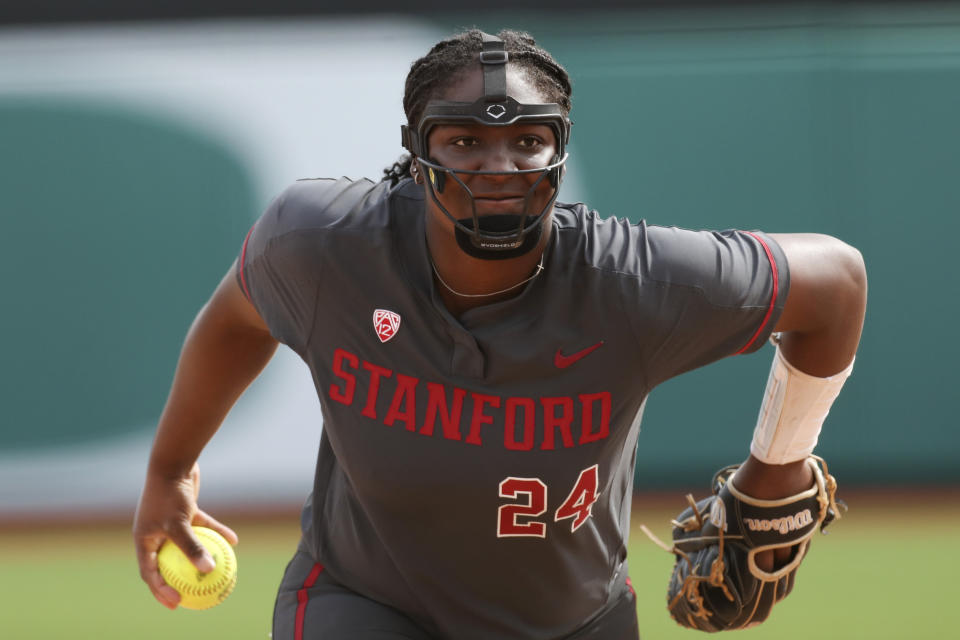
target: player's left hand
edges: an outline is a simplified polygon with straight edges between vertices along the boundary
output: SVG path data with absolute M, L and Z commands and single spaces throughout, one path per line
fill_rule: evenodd
M 718 631 L 750 627 L 765 620 L 775 604 L 792 591 L 796 570 L 806 554 L 812 535 L 839 515 L 835 494 L 836 483 L 821 459 L 812 457 L 803 463 L 812 471 L 812 486 L 790 497 L 778 499 L 757 499 L 744 493 L 738 482 L 737 466 L 727 467 L 716 474 L 713 483 L 714 495 L 696 502 L 690 497 L 691 506 L 674 519 L 672 552 L 677 556 L 668 589 L 668 608 L 672 617 L 683 626 L 706 631 Z M 768 567 L 760 566 L 761 556 Z
M 741 492 L 757 500 L 777 500 L 798 494 L 814 485 L 813 471 L 806 460 L 780 465 L 765 464 L 751 454 L 744 463 L 737 469 L 734 477 L 735 485 Z M 756 566 L 763 571 L 772 573 L 776 567 L 781 567 L 791 560 L 792 549 L 789 545 L 773 549 L 757 552 L 755 558 Z

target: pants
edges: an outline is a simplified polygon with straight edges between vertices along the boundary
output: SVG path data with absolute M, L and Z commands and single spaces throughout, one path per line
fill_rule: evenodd
M 353 592 L 336 582 L 304 551 L 298 550 L 288 566 L 278 592 L 274 613 L 272 640 L 440 640 L 428 634 L 402 612 Z M 612 609 L 586 627 L 563 640 L 639 640 L 639 635 L 636 615 L 636 601 L 631 589 Z

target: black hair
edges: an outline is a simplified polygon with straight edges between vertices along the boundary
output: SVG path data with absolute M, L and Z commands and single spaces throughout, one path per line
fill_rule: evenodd
M 413 62 L 406 79 L 403 105 L 409 127 L 416 127 L 429 101 L 456 81 L 460 72 L 477 63 L 482 46 L 482 32 L 477 29 L 471 29 L 439 42 L 424 56 Z M 537 45 L 533 37 L 524 31 L 503 30 L 496 35 L 503 40 L 511 63 L 520 67 L 538 90 L 547 97 L 547 101 L 557 103 L 567 116 L 571 107 L 572 86 L 567 71 L 545 50 Z M 384 179 L 395 185 L 408 174 L 413 157 L 408 154 L 384 170 Z

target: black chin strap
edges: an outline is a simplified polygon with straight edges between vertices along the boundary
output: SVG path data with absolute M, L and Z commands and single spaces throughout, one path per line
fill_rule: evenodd
M 542 221 L 521 236 L 520 240 L 512 239 L 505 241 L 496 242 L 488 247 L 484 247 L 485 241 L 465 232 L 460 226 L 455 226 L 455 236 L 458 244 L 462 251 L 475 258 L 487 260 L 499 260 L 517 257 L 530 252 L 536 247 L 540 240 L 543 229 Z M 500 231 L 516 228 L 521 216 L 505 214 L 485 216 L 481 221 L 481 225 L 491 226 Z M 472 228 L 474 224 L 473 218 L 458 220 L 464 226 Z

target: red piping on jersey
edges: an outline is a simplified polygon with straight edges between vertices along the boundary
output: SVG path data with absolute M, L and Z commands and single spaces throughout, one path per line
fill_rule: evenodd
M 245 259 L 248 242 L 255 225 L 251 227 L 246 236 L 243 245 L 240 259 L 239 272 L 240 278 L 243 290 L 248 300 L 252 300 L 246 282 L 244 273 Z
M 775 260 L 770 249 L 761 237 L 751 232 L 742 232 L 758 241 L 763 248 L 770 263 L 772 274 L 772 291 L 771 300 L 763 320 L 761 324 L 747 343 L 738 351 L 733 355 L 739 355 L 745 352 L 755 341 L 762 332 L 771 318 L 779 292 L 779 282 L 778 272 Z
M 303 630 L 306 606 L 308 599 L 308 589 L 314 585 L 317 579 L 324 568 L 320 563 L 315 563 L 310 573 L 304 582 L 303 586 L 297 593 L 298 605 L 296 613 L 295 626 L 295 640 L 303 640 Z

